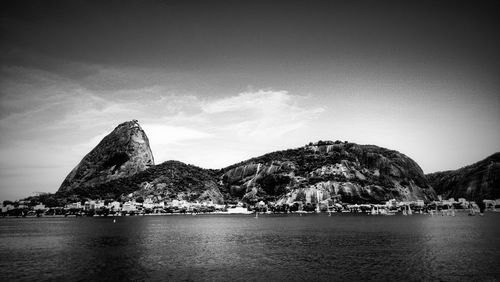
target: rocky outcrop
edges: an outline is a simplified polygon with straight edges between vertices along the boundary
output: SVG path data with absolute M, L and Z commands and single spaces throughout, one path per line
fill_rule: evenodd
M 456 199 L 463 198 L 470 200 L 496 199 L 500 198 L 500 151 L 479 162 L 456 170 L 432 173 L 426 175 L 432 186 L 439 195 L 446 199 L 452 197 Z
M 413 160 L 398 152 L 371 145 L 360 145 L 344 142 L 322 141 L 299 148 L 271 153 L 227 168 L 222 170 L 221 182 L 224 186 L 223 190 L 246 201 L 255 201 L 265 199 L 276 199 L 282 203 L 288 203 L 296 201 L 311 202 L 334 198 L 353 203 L 382 202 L 393 198 L 399 200 L 423 200 L 428 201 L 434 199 L 436 195 L 420 168 Z
M 97 145 L 93 150 L 89 152 L 73 170 L 69 174 L 65 179 L 59 188 L 58 193 L 71 193 L 76 189 L 92 189 L 99 185 L 116 179 L 128 177 L 145 170 L 154 164 L 153 154 L 152 154 L 146 134 L 142 129 L 137 121 L 133 120 L 120 124 Z

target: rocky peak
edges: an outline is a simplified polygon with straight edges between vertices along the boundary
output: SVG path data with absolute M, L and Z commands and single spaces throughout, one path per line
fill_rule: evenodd
M 108 181 L 124 177 L 128 177 L 146 169 L 150 166 L 154 165 L 153 155 L 149 145 L 149 141 L 144 131 L 136 119 L 119 124 L 112 132 L 102 139 L 100 143 L 82 159 L 82 160 L 68 175 L 61 185 L 58 192 L 70 192 L 75 188 L 84 186 L 91 188 Z
M 371 202 L 382 202 L 394 198 L 398 200 L 431 200 L 435 198 L 435 192 L 430 186 L 418 164 L 405 155 L 398 152 L 372 145 L 360 145 L 344 141 L 317 141 L 296 149 L 292 149 L 270 153 L 229 167 L 222 170 L 223 174 L 221 178 L 224 190 L 235 196 L 250 200 L 258 200 L 264 198 L 281 198 L 280 202 L 291 202 L 296 201 L 299 194 L 305 192 L 315 194 L 321 192 L 324 197 L 341 197 L 342 201 L 362 203 Z

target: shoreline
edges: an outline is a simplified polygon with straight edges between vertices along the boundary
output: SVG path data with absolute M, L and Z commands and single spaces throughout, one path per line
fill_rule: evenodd
M 300 211 L 298 212 L 279 213 L 269 212 L 261 212 L 257 213 L 253 212 L 247 213 L 212 212 L 210 213 L 162 213 L 140 214 L 128 215 L 130 214 L 120 215 L 94 215 L 90 216 L 84 215 L 46 215 L 38 216 L 34 215 L 20 216 L 8 216 L 10 215 L 0 216 L 0 218 L 51 218 L 76 218 L 80 217 L 89 218 L 106 218 L 129 217 L 161 216 L 201 216 L 220 215 L 227 216 L 242 215 L 250 217 L 255 217 L 256 214 L 261 215 L 295 215 L 299 216 L 306 215 L 327 215 L 325 216 L 341 215 L 376 216 L 437 216 L 435 217 L 444 216 L 454 216 L 442 212 L 434 213 L 415 213 L 412 215 L 406 215 L 400 212 L 389 214 L 378 214 L 374 215 L 369 212 L 319 212 L 310 212 Z M 469 210 L 464 209 L 462 210 L 455 210 L 455 214 L 469 214 Z M 482 215 L 488 213 L 496 213 L 500 212 L 499 210 L 488 210 L 481 214 L 477 213 L 477 215 Z

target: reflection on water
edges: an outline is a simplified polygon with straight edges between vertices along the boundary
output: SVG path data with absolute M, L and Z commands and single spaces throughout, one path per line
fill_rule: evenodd
M 121 217 L 114 224 L 112 218 L 42 218 L 24 219 L 6 218 L 0 220 L 0 276 L 4 281 L 12 279 L 73 280 L 293 280 L 475 280 L 496 281 L 500 279 L 498 238 L 500 213 L 489 213 L 483 217 L 469 217 L 462 215 L 454 217 L 404 216 L 365 216 L 341 215 L 329 217 L 325 215 L 289 216 L 262 216 L 257 219 L 250 216 L 191 216 Z

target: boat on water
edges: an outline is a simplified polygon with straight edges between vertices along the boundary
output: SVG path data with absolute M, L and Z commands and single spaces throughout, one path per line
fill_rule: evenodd
M 332 211 L 329 205 L 328 207 L 327 205 L 327 208 L 328 216 L 332 216 Z M 333 211 L 334 213 L 335 211 L 336 210 Z
M 372 215 L 385 215 L 389 216 L 391 215 L 395 215 L 395 213 L 389 210 L 386 206 L 378 205 L 374 205 L 370 213 Z
M 410 205 L 406 205 L 402 206 L 403 210 L 402 208 L 402 213 L 404 216 L 411 215 L 412 215 L 412 211 Z
M 389 210 L 384 208 L 385 209 L 381 209 L 380 212 L 381 215 L 390 216 L 395 215 L 395 212 Z
M 476 215 L 476 211 L 472 206 L 469 210 L 468 216 L 475 216 Z
M 469 207 L 469 211 L 468 215 L 471 216 L 475 216 L 477 214 L 484 215 L 481 212 L 480 208 L 479 207 L 476 203 L 471 203 Z

